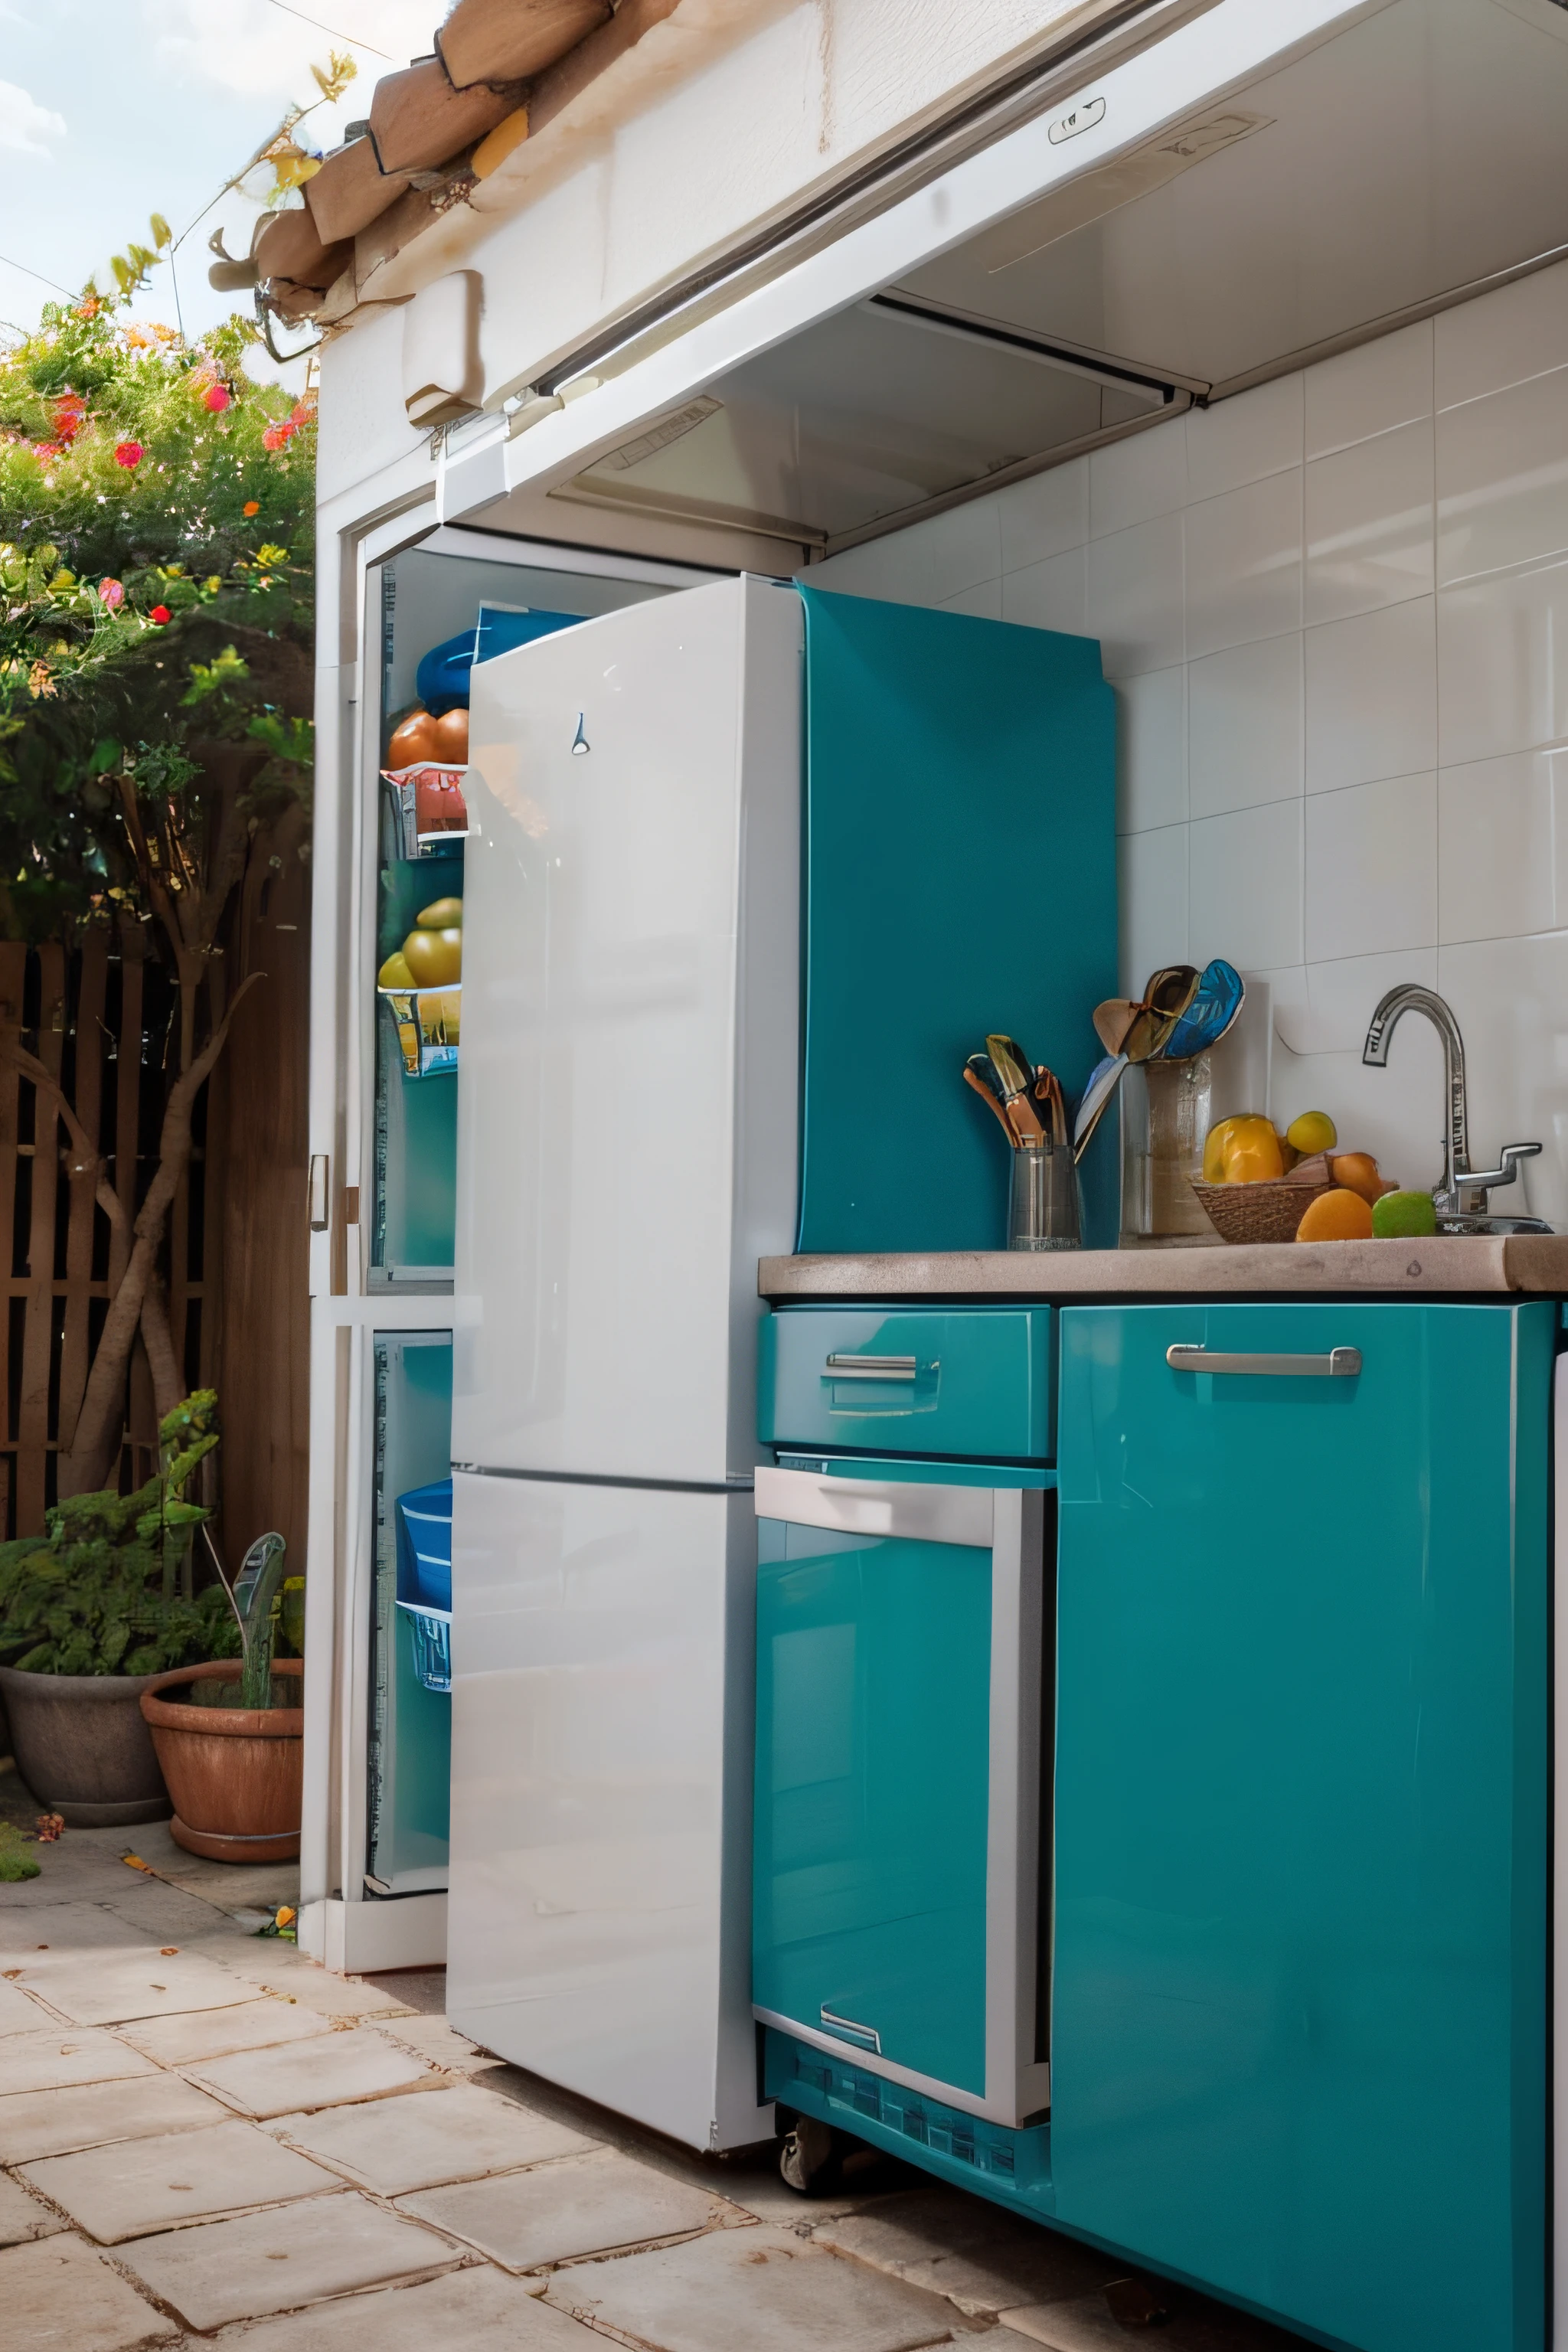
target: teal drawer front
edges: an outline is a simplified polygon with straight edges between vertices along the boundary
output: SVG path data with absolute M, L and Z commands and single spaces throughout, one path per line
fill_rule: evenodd
M 759 1437 L 766 1444 L 993 1460 L 1049 1460 L 1054 1447 L 1050 1307 L 942 1310 L 784 1307 L 763 1319 L 760 1332 Z
M 888 2062 L 977 2095 L 985 2090 L 986 1927 L 992 1557 L 989 1551 L 943 1542 L 868 1538 L 761 1519 L 759 1528 L 752 1996 L 758 2009 L 876 2051 Z

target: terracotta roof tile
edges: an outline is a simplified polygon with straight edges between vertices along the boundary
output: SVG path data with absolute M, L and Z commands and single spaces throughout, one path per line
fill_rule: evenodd
M 437 48 L 454 85 L 460 90 L 479 82 L 531 77 L 554 62 L 612 16 L 610 0 L 459 0 L 436 37 Z
M 295 285 L 324 290 L 347 265 L 352 256 L 347 244 L 327 245 L 321 236 L 310 211 L 301 208 L 279 212 L 260 230 L 253 254 L 262 278 L 290 281 Z
M 459 91 L 454 89 L 438 58 L 418 60 L 403 73 L 383 78 L 374 89 L 370 114 L 370 134 L 384 174 L 434 169 L 482 138 L 520 104 L 524 92 L 514 83 L 496 89 L 485 82 Z
M 367 135 L 353 142 L 327 157 L 321 170 L 304 186 L 305 200 L 322 239 L 329 244 L 350 238 L 368 225 L 408 187 L 407 175 L 382 173 L 373 142 Z

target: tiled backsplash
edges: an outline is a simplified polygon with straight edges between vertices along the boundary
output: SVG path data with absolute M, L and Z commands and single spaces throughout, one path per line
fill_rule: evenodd
M 1439 1171 L 1441 1057 L 1427 1024 L 1407 1017 L 1381 1072 L 1359 1060 L 1369 1013 L 1387 985 L 1408 978 L 1436 986 L 1454 1006 L 1467 1043 L 1473 1153 L 1492 1166 L 1503 1142 L 1538 1138 L 1545 1150 L 1525 1174 L 1531 1209 L 1568 1227 L 1568 264 L 1252 392 L 1184 417 L 816 567 L 816 583 L 1097 636 L 1121 705 L 1121 976 L 1131 991 L 1161 962 L 1223 955 L 1274 984 L 1274 1115 L 1320 1107 L 1404 1182 L 1431 1184 Z

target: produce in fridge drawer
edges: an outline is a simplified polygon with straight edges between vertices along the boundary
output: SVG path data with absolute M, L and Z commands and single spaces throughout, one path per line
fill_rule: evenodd
M 463 766 L 468 763 L 469 731 L 468 709 L 458 708 L 449 710 L 434 721 L 435 757 L 446 765 Z
M 437 759 L 437 720 L 426 710 L 419 709 L 405 717 L 393 731 L 388 746 L 387 765 L 395 769 L 410 767 Z

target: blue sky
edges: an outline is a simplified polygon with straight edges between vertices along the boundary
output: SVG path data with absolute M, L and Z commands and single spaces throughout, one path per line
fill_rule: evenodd
M 0 0 L 0 321 L 26 329 L 56 291 L 43 278 L 75 291 L 93 271 L 107 284 L 108 257 L 133 236 L 146 243 L 149 214 L 162 212 L 179 235 L 279 123 L 286 105 L 316 97 L 310 68 L 336 47 L 355 56 L 360 73 L 338 110 L 319 109 L 300 128 L 301 143 L 327 148 L 339 141 L 342 122 L 367 112 L 373 81 L 428 49 L 447 0 Z M 258 205 L 235 193 L 189 233 L 175 263 L 185 331 L 195 335 L 234 304 L 207 288 L 208 236 L 221 223 L 231 252 L 247 250 Z M 170 268 L 165 262 L 136 305 L 137 317 L 178 323 Z

